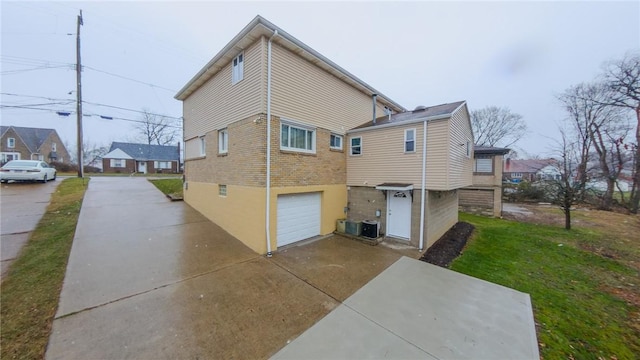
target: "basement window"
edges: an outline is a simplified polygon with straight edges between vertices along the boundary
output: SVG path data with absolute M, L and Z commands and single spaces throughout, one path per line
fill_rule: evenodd
M 224 185 L 220 184 L 219 187 L 219 195 L 222 196 L 227 196 L 227 185 Z

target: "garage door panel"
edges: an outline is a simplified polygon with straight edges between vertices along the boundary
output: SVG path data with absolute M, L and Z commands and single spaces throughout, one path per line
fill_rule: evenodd
M 320 218 L 321 200 L 320 193 L 305 193 L 301 194 L 291 194 L 278 196 L 277 212 L 277 241 L 278 247 L 319 235 L 320 231 Z

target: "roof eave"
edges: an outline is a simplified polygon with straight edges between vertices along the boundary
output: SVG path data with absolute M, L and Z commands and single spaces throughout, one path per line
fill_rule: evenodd
M 219 71 L 228 61 L 240 51 L 252 43 L 261 36 L 271 36 L 274 31 L 278 30 L 278 37 L 274 38 L 274 42 L 278 42 L 279 38 L 284 39 L 302 51 L 296 53 L 332 74 L 342 80 L 370 95 L 377 94 L 379 102 L 388 106 L 399 112 L 408 111 L 404 107 L 392 100 L 369 85 L 302 42 L 259 15 L 258 15 L 217 54 L 173 97 L 178 100 L 184 100 L 203 84 Z M 206 74 L 207 72 L 211 73 L 207 78 Z M 238 47 L 238 44 L 245 43 Z M 313 61 L 313 57 L 318 61 Z M 220 64 L 221 60 L 225 60 Z
M 447 119 L 451 117 L 452 113 L 447 113 L 449 114 L 435 115 L 436 116 L 422 117 L 418 118 L 404 121 L 394 122 L 381 125 L 374 125 L 367 127 L 356 129 L 347 130 L 346 134 L 356 133 L 365 131 L 381 129 L 393 127 L 397 126 L 401 126 L 428 121 L 434 121 L 438 120 Z

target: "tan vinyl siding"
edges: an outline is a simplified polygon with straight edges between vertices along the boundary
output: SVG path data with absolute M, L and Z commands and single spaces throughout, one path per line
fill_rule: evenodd
M 272 114 L 279 117 L 296 119 L 341 134 L 372 119 L 372 98 L 361 92 L 313 64 L 279 45 L 274 43 L 272 47 Z M 377 109 L 377 117 L 384 116 L 384 107 L 378 104 Z
M 468 113 L 465 105 L 453 114 L 450 123 L 450 129 L 451 133 L 450 140 L 449 163 L 448 173 L 449 179 L 448 187 L 452 189 L 464 187 L 472 184 L 473 165 L 473 151 L 468 157 L 466 153 L 466 145 L 468 141 L 472 147 L 473 143 L 473 138 L 470 125 Z
M 447 145 L 449 140 L 449 120 L 443 119 L 444 120 L 429 121 L 427 127 L 427 173 L 426 180 L 427 184 L 426 188 L 430 190 L 445 190 L 450 189 L 448 183 L 448 149 Z
M 264 101 L 264 85 L 262 84 L 264 76 L 264 42 L 262 38 L 244 50 L 244 64 L 243 79 L 233 85 L 231 79 L 232 65 L 229 63 L 191 95 L 183 101 L 184 131 L 184 138 L 188 139 L 195 136 L 199 136 L 211 131 L 223 128 L 234 122 L 244 119 L 254 114 L 265 112 Z
M 351 134 L 345 138 L 345 150 L 347 154 L 347 184 L 354 186 L 374 186 L 387 182 L 394 182 L 411 183 L 417 186 L 421 186 L 423 123 L 404 125 Z M 405 129 L 416 129 L 416 151 L 412 153 L 404 153 L 404 137 Z M 358 156 L 350 156 L 350 139 L 355 137 L 362 137 L 362 154 Z

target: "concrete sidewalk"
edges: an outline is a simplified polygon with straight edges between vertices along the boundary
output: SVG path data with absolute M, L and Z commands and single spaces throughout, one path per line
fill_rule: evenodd
M 381 246 L 370 246 L 338 236 L 281 249 L 268 259 L 255 253 L 184 203 L 170 201 L 150 183 L 143 178 L 97 177 L 91 180 L 82 206 L 59 305 L 46 355 L 48 359 L 267 358 L 277 353 L 276 358 L 365 358 L 369 357 L 430 358 L 474 357 L 472 350 L 486 358 L 531 358 L 538 357 L 528 295 L 403 257 L 400 253 Z

